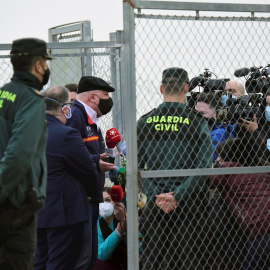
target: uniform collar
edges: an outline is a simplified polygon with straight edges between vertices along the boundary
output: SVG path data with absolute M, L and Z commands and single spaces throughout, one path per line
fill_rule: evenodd
M 29 86 L 34 88 L 38 90 L 42 90 L 43 86 L 39 79 L 36 76 L 29 72 L 19 71 L 15 71 L 13 76 L 11 80 L 14 81 L 20 81 Z
M 172 108 L 177 108 L 181 107 L 182 108 L 186 108 L 186 105 L 178 102 L 164 102 L 160 104 L 159 107 L 160 108 L 166 107 L 166 108 L 170 107 L 168 108 L 174 107 Z
M 77 101 L 83 105 L 87 114 L 88 119 L 88 123 L 91 124 L 96 124 L 96 125 L 99 129 L 99 120 L 97 116 L 97 114 L 94 110 L 84 103 L 82 101 L 78 100 Z

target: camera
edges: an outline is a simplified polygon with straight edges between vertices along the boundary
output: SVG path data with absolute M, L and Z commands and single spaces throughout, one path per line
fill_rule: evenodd
M 270 76 L 269 78 L 270 72 L 270 64 L 269 64 L 265 67 L 261 67 L 263 66 L 257 67 L 245 68 L 239 69 L 234 72 L 235 77 L 243 77 L 243 75 L 246 79 L 245 87 L 247 92 L 250 93 L 261 93 L 265 94 L 269 89 L 270 91 Z
M 191 92 L 195 87 L 200 86 L 198 87 L 203 87 L 203 92 L 206 92 L 225 91 L 226 83 L 226 82 L 230 80 L 230 79 L 211 79 L 213 73 L 217 78 L 217 77 L 213 72 L 209 71 L 206 67 L 204 73 L 199 75 L 199 76 L 192 78 L 189 83 L 189 92 Z

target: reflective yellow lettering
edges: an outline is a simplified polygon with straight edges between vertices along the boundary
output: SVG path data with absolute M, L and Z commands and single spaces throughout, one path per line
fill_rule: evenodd
M 178 116 L 174 116 L 173 119 L 173 123 L 177 123 L 179 121 L 179 117 Z
M 5 93 L 7 92 L 5 91 L 3 91 L 1 97 L 2 98 L 4 98 Z
M 16 94 L 14 94 L 8 99 L 11 100 L 13 102 L 14 102 L 16 98 Z
M 173 123 L 172 122 L 173 117 L 172 116 L 168 116 L 167 118 L 167 122 L 169 123 Z
M 180 121 L 178 122 L 182 123 L 183 119 L 183 117 L 180 117 Z
M 151 123 L 152 121 L 152 117 L 149 117 L 146 121 L 147 123 Z
M 153 119 L 154 122 L 158 122 L 159 120 L 159 116 L 154 116 Z
M 160 124 L 156 124 L 155 127 L 155 129 L 159 131 L 160 129 Z
M 163 124 L 159 125 L 161 126 L 161 129 L 159 130 L 163 131 L 164 129 L 164 125 Z
M 162 116 L 160 120 L 160 124 L 162 122 L 166 122 L 166 120 L 165 116 Z
M 183 122 L 183 124 L 188 124 L 189 126 L 189 120 L 190 119 L 186 118 L 185 119 Z
M 0 108 L 2 108 L 3 102 L 3 100 L 0 100 Z
M 0 92 L 0 96 L 2 92 L 2 91 L 1 89 Z
M 178 128 L 177 124 L 174 125 L 174 130 L 177 131 L 179 131 Z
M 167 124 L 169 125 L 165 124 L 165 128 L 167 132 L 170 128 L 171 126 L 171 124 Z

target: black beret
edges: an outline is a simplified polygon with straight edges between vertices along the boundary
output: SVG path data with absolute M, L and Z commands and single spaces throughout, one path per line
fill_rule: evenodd
M 13 41 L 11 50 L 10 55 L 13 56 L 42 56 L 46 58 L 51 59 L 55 58 L 48 54 L 46 42 L 42 40 L 34 38 L 25 38 L 21 39 L 18 39 Z
M 97 77 L 91 76 L 83 76 L 80 80 L 77 92 L 78 94 L 84 92 L 95 90 L 103 90 L 109 92 L 114 92 L 115 90 L 115 89 L 102 79 Z
M 167 82 L 166 79 L 169 78 L 177 78 L 179 81 L 189 83 L 189 79 L 187 71 L 181 68 L 172 67 L 172 68 L 165 69 L 162 74 L 162 83 L 166 83 Z

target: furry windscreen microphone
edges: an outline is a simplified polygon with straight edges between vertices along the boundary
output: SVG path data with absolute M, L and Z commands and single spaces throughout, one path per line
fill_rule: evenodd
M 111 187 L 110 195 L 113 201 L 116 202 L 121 202 L 123 199 L 123 190 L 121 186 L 119 185 L 115 185 Z
M 112 129 L 107 130 L 105 138 L 106 144 L 108 148 L 114 148 L 116 146 L 119 152 L 121 151 L 119 144 L 121 141 L 121 137 L 119 133 L 115 128 L 110 128 Z

